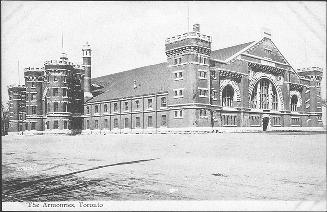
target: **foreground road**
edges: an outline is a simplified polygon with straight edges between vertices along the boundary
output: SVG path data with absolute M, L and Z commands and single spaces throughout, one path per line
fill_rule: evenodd
M 2 150 L 3 201 L 37 201 L 110 200 L 326 200 L 326 134 L 291 134 L 243 133 L 223 133 L 221 134 L 189 135 L 126 135 L 52 136 L 37 136 L 3 137 Z

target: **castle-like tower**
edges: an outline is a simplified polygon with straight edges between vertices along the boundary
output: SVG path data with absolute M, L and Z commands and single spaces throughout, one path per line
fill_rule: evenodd
M 44 109 L 46 107 L 45 120 L 45 130 L 72 130 L 77 129 L 82 127 L 77 123 L 76 118 L 80 116 L 83 112 L 83 108 L 80 106 L 83 102 L 82 81 L 82 75 L 85 73 L 82 67 L 69 62 L 66 54 L 62 53 L 59 61 L 55 60 L 47 61 L 45 62 L 46 88 L 43 92 Z
M 166 39 L 165 46 L 165 52 L 167 56 L 168 68 L 171 73 L 171 89 L 169 89 L 169 97 L 168 101 L 173 105 L 185 105 L 185 107 L 177 107 L 179 111 L 175 112 L 177 117 L 194 117 L 187 120 L 187 126 L 198 126 L 199 123 L 196 118 L 201 108 L 205 110 L 209 103 L 210 87 L 209 62 L 211 51 L 211 37 L 200 33 L 200 25 L 196 23 L 193 27 L 193 31 L 172 37 Z M 177 127 L 182 125 L 182 121 L 185 125 L 185 119 L 175 119 L 176 123 L 171 127 Z M 196 113 L 196 116 L 191 115 Z M 190 109 L 186 109 L 187 106 Z M 190 107 L 194 107 L 191 110 Z
M 29 67 L 24 69 L 24 74 L 26 90 L 26 113 L 27 111 L 26 120 L 27 126 L 26 130 L 36 130 L 40 131 L 44 130 L 43 122 L 43 118 L 42 95 L 43 91 L 45 87 L 44 82 L 44 68 Z
M 85 71 L 84 80 L 84 98 L 92 98 L 93 96 L 91 92 L 91 50 L 90 46 L 87 41 L 87 43 L 83 46 L 82 52 L 83 56 L 83 66 Z
M 17 132 L 26 130 L 27 126 L 25 121 L 26 117 L 26 87 L 23 85 L 10 85 L 9 87 L 8 85 L 9 103 L 9 127 L 8 131 L 11 132 Z

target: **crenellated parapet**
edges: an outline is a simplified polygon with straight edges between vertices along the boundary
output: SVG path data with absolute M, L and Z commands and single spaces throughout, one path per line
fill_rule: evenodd
M 174 36 L 167 38 L 165 43 L 168 44 L 175 43 L 173 42 L 181 41 L 187 39 L 196 39 L 207 42 L 211 42 L 212 41 L 211 36 L 209 36 L 199 33 L 201 32 L 196 32 L 192 31 L 194 32 L 189 32 L 182 34 Z
M 200 25 L 196 24 L 193 27 L 193 31 L 167 38 L 165 44 L 165 52 L 168 58 L 175 57 L 180 55 L 191 54 L 201 54 L 209 57 L 211 53 L 211 36 L 208 36 L 203 34 L 199 32 L 199 26 Z

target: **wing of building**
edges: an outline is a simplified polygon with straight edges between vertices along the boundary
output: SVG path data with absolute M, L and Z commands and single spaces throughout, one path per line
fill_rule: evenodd
M 320 83 L 322 78 L 322 69 L 315 67 L 296 70 L 291 66 L 273 42 L 269 33 L 265 33 L 260 40 L 248 42 L 242 44 L 212 51 L 211 46 L 211 37 L 200 33 L 200 25 L 195 25 L 192 31 L 166 39 L 165 46 L 166 61 L 158 64 L 138 68 L 96 78 L 91 78 L 91 49 L 89 45 L 83 48 L 83 69 L 57 66 L 45 67 L 46 75 L 51 77 L 43 82 L 39 95 L 44 97 L 37 104 L 44 112 L 37 115 L 27 113 L 26 124 L 26 129 L 30 130 L 35 117 L 44 120 L 39 122 L 39 131 L 48 131 L 73 130 L 85 133 L 126 133 L 190 131 L 235 129 L 252 130 L 287 130 L 306 129 L 322 126 L 321 111 Z M 67 75 L 67 69 L 73 81 L 67 88 L 66 84 L 55 84 L 53 77 L 55 72 L 61 76 Z M 61 90 L 66 87 L 70 92 L 67 101 L 67 110 L 63 104 L 64 100 L 56 97 L 57 89 Z M 29 85 L 27 80 L 26 84 L 27 94 L 27 102 L 29 102 Z M 19 131 L 19 127 L 11 131 Z M 67 61 L 64 57 L 60 61 Z M 50 109 L 57 107 L 57 111 Z M 78 108 L 73 111 L 69 108 Z M 77 85 L 72 89 L 72 84 Z

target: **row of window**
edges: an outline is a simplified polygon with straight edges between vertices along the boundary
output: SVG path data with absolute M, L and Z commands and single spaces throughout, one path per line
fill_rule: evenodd
M 281 117 L 272 117 L 271 120 L 271 125 L 274 126 L 281 126 Z
M 225 126 L 237 126 L 237 116 L 235 115 L 222 115 L 222 125 Z
M 65 120 L 63 122 L 63 129 L 68 129 L 70 128 L 69 123 L 69 121 Z M 53 123 L 53 129 L 59 129 L 59 122 L 58 120 L 54 120 Z M 45 127 L 47 128 L 45 129 L 50 129 L 50 123 L 51 122 L 47 121 Z
M 292 117 L 291 120 L 291 125 L 297 125 L 297 126 L 301 125 L 300 118 L 298 118 Z
M 167 107 L 167 98 L 165 97 L 161 97 L 161 100 L 160 107 Z M 153 101 L 152 99 L 148 99 L 147 104 L 147 109 L 152 109 L 153 107 Z M 127 101 L 123 103 L 123 107 L 124 111 L 128 111 L 130 103 Z M 140 100 L 135 100 L 135 110 L 139 110 L 140 108 Z M 113 112 L 118 112 L 118 102 L 115 102 L 113 105 Z M 95 105 L 94 107 L 94 111 L 95 113 L 99 113 L 100 111 L 100 105 Z M 103 109 L 104 112 L 109 112 L 108 104 L 104 104 Z M 86 113 L 89 114 L 90 114 L 90 107 L 88 106 L 86 106 Z
M 261 122 L 260 116 L 250 116 L 250 126 L 260 126 Z
M 123 124 L 124 128 L 131 128 L 130 123 L 131 125 L 130 119 L 128 118 L 124 118 L 124 120 Z M 164 127 L 167 126 L 167 117 L 166 115 L 162 115 L 160 124 Z M 152 116 L 148 116 L 147 119 L 147 127 L 153 127 L 153 118 Z M 141 125 L 140 117 L 136 117 L 135 120 L 135 127 L 140 129 Z M 119 128 L 119 125 L 118 118 L 114 118 L 113 123 L 113 128 Z M 104 119 L 104 128 L 107 129 L 109 128 L 109 121 L 108 119 Z M 99 120 L 95 120 L 94 125 L 95 129 L 100 129 Z M 88 120 L 86 120 L 86 129 L 90 129 L 90 121 Z
M 181 70 L 173 72 L 174 74 L 174 80 L 182 80 L 183 78 L 183 72 L 184 71 Z M 200 70 L 202 69 L 198 70 L 199 72 L 199 79 L 206 79 L 207 77 L 207 71 L 205 70 Z M 215 73 L 214 71 L 210 73 Z
M 59 102 L 53 102 L 53 112 L 68 112 L 68 104 L 67 102 L 63 102 L 62 107 L 63 108 L 59 108 Z M 51 112 L 51 103 L 48 103 L 47 106 L 47 112 Z
M 196 55 L 195 61 L 201 64 L 207 64 L 208 59 L 206 59 L 208 58 L 201 55 Z M 182 58 L 180 57 L 178 58 L 174 58 L 174 65 L 181 64 L 182 62 Z
M 58 76 L 53 75 L 53 82 L 58 82 L 60 77 Z M 63 76 L 62 79 L 63 82 L 67 82 L 67 77 L 65 76 Z M 50 75 L 47 76 L 47 81 L 50 82 Z
M 52 91 L 53 89 L 52 96 L 59 96 L 59 88 L 53 88 Z M 62 88 L 62 96 L 67 96 L 67 88 Z

